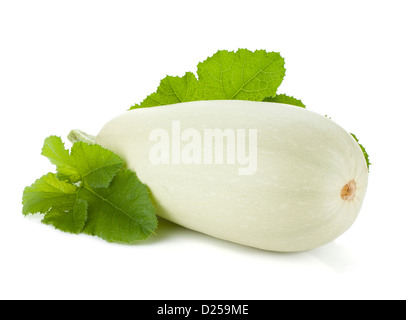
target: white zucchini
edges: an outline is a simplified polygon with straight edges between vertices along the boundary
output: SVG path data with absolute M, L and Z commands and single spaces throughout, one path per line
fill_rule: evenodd
M 219 238 L 245 245 L 273 251 L 300 251 L 312 249 L 334 240 L 351 226 L 359 213 L 367 187 L 368 173 L 366 162 L 359 146 L 352 136 L 335 123 L 325 117 L 299 107 L 275 103 L 221 100 L 223 101 L 198 101 L 129 111 L 106 124 L 96 138 L 97 143 L 115 152 L 126 160 L 128 167 L 134 170 L 142 182 L 150 188 L 159 216 L 185 227 Z M 237 161 L 233 164 L 230 158 L 222 164 L 207 164 L 202 160 L 201 164 L 182 162 L 183 158 L 168 156 L 169 163 L 154 163 L 150 156 L 157 144 L 152 132 L 168 132 L 171 136 L 175 127 L 183 131 L 190 129 L 204 138 L 204 129 L 231 129 L 232 133 L 244 129 L 248 136 L 249 130 L 256 130 L 256 170 L 243 174 L 244 166 Z M 172 135 L 170 148 L 183 148 L 189 142 L 183 141 L 178 146 Z M 224 156 L 229 151 L 224 140 Z

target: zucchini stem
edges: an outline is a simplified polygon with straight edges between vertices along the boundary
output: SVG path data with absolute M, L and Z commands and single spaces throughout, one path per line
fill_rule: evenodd
M 68 138 L 72 143 L 80 142 L 84 142 L 90 144 L 95 144 L 95 136 L 90 135 L 80 130 L 76 129 L 74 130 L 73 130 L 69 133 Z

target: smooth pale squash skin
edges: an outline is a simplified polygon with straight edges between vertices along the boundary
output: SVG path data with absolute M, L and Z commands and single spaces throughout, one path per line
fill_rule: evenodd
M 367 187 L 368 173 L 365 159 L 359 146 L 349 133 L 327 118 L 302 108 L 277 103 L 238 101 L 198 101 L 129 111 L 107 123 L 96 138 L 96 142 L 122 156 L 128 165 L 151 190 L 159 216 L 185 227 L 219 238 L 245 245 L 267 250 L 288 252 L 309 250 L 334 240 L 351 226 L 359 213 Z M 238 165 L 197 164 L 151 164 L 149 157 L 150 148 L 157 142 L 149 141 L 149 135 L 152 130 L 162 128 L 171 133 L 173 120 L 180 121 L 181 129 L 194 128 L 203 134 L 204 128 L 258 129 L 258 168 L 255 175 L 238 176 Z M 347 201 L 344 186 L 354 179 L 356 186 L 355 193 Z

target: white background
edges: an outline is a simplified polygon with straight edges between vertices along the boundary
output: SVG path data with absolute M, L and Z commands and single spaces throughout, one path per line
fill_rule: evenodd
M 0 96 L 1 120 L 0 299 L 406 299 L 406 236 L 405 111 L 406 65 L 404 1 L 236 1 L 152 1 L 0 1 Z M 248 248 L 216 239 L 163 222 L 154 237 L 136 245 L 109 244 L 95 237 L 67 234 L 40 223 L 40 217 L 23 217 L 21 201 L 23 188 L 54 168 L 40 155 L 43 141 L 49 135 L 66 136 L 73 127 L 96 134 L 105 123 L 157 89 L 160 80 L 167 75 L 181 76 L 187 71 L 196 72 L 196 64 L 220 49 L 235 50 L 239 48 L 261 49 L 280 52 L 286 62 L 287 74 L 279 91 L 300 98 L 310 110 L 327 115 L 349 131 L 354 132 L 370 153 L 372 164 L 368 192 L 359 216 L 352 228 L 332 243 L 308 252 L 291 254 L 274 253 Z

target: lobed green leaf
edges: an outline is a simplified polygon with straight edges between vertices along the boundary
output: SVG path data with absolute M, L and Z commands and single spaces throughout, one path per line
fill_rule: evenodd
M 24 215 L 36 213 L 47 213 L 51 208 L 55 208 L 64 211 L 72 207 L 75 202 L 77 197 L 78 187 L 72 184 L 59 180 L 54 173 L 48 173 L 48 174 L 35 181 L 31 186 L 25 188 L 23 195 L 23 213 Z
M 239 100 L 262 101 L 265 97 L 274 96 L 285 75 L 284 60 L 279 53 L 260 50 L 253 52 L 246 49 L 240 49 L 236 52 L 220 51 L 198 64 L 198 68 L 197 73 L 199 77 L 199 82 L 198 91 L 195 100 Z
M 288 96 L 285 94 L 279 94 L 273 97 L 268 97 L 263 100 L 265 102 L 271 102 L 287 104 L 300 107 L 305 108 L 305 106 L 302 102 L 302 101 L 293 97 L 289 96 Z
M 99 145 L 75 142 L 70 152 L 65 148 L 61 138 L 53 136 L 45 140 L 42 154 L 49 158 L 57 167 L 58 174 L 50 173 L 40 178 L 23 191 L 23 214 L 44 213 L 43 223 L 51 225 L 60 230 L 76 234 L 82 232 L 100 237 L 108 241 L 129 243 L 147 238 L 157 228 L 157 220 L 155 210 L 151 200 L 148 188 L 139 180 L 134 172 L 124 168 L 124 161 L 117 155 Z
M 262 101 L 265 97 L 274 96 L 285 75 L 284 60 L 279 53 L 271 52 L 260 50 L 253 52 L 246 49 L 240 49 L 236 52 L 223 50 L 216 53 L 204 61 L 199 63 L 197 67 L 198 80 L 192 72 L 188 72 L 182 77 L 176 77 L 168 76 L 161 80 L 158 89 L 139 104 L 132 105 L 131 109 L 151 107 L 191 101 L 204 100 L 231 100 L 229 99 L 241 100 Z
M 54 207 L 44 216 L 42 222 L 46 224 L 52 225 L 56 228 L 62 231 L 78 234 L 82 231 L 86 221 L 87 217 L 87 202 L 77 198 L 72 207 L 67 210 L 61 210 L 60 208 Z
M 79 173 L 82 181 L 95 188 L 103 188 L 108 187 L 114 177 L 117 173 L 124 165 L 124 161 L 119 156 L 108 150 L 96 144 L 91 145 L 83 142 L 76 142 L 71 149 L 71 158 L 75 167 Z
M 46 157 L 50 160 L 52 164 L 56 165 L 57 169 L 57 174 L 58 178 L 62 180 L 67 181 L 74 183 L 79 181 L 81 177 L 80 174 L 75 166 L 74 162 L 64 144 L 61 138 L 56 136 L 51 136 L 45 139 L 42 151 L 42 155 Z
M 156 92 L 148 96 L 141 104 L 132 106 L 131 109 L 142 108 L 172 104 L 184 102 L 193 101 L 195 94 L 198 82 L 194 74 L 188 71 L 183 77 L 176 77 L 168 76 L 161 80 L 160 84 Z
M 369 168 L 371 164 L 370 162 L 369 155 L 366 150 L 364 146 L 360 143 L 358 138 L 354 135 L 356 134 L 350 133 L 351 135 L 356 141 L 360 147 L 365 159 L 368 171 L 369 173 Z
M 127 169 L 122 169 L 117 174 L 111 184 L 108 188 L 93 188 L 86 186 L 80 189 L 79 198 L 88 202 L 88 215 L 86 224 L 83 232 L 89 234 L 98 236 L 108 241 L 117 242 L 131 243 L 137 240 L 142 240 L 147 238 L 157 227 L 157 219 L 155 213 L 155 209 L 150 199 L 149 189 L 138 179 L 135 173 Z

